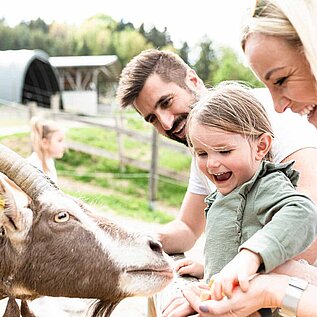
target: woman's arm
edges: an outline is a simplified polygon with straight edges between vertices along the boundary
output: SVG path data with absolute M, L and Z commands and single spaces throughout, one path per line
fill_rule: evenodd
M 314 285 L 317 286 L 317 267 L 310 265 L 307 263 L 302 262 L 293 260 L 289 260 L 272 271 L 275 273 L 292 276 L 295 276 L 303 279 L 308 281 L 309 283 Z

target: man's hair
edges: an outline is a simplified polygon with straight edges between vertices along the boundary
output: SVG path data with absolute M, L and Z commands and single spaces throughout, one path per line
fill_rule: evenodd
M 197 103 L 193 105 L 193 109 L 189 113 L 187 124 L 187 133 L 188 143 L 191 147 L 190 133 L 193 122 L 232 133 L 240 134 L 248 140 L 252 141 L 257 139 L 264 133 L 269 133 L 273 138 L 273 131 L 266 112 L 263 106 L 252 93 L 250 88 L 236 82 L 231 82 L 223 82 L 217 86 L 208 90 Z M 269 152 L 265 158 L 271 160 L 271 153 Z
M 303 51 L 315 78 L 317 81 L 317 46 L 316 42 L 317 34 L 317 0 L 258 0 L 254 9 L 249 16 L 245 18 L 242 28 L 241 43 L 243 50 L 245 50 L 245 45 L 249 35 L 253 33 L 260 33 L 266 35 L 275 36 L 285 40 L 293 47 Z
M 187 88 L 185 83 L 186 73 L 189 66 L 176 54 L 170 51 L 162 51 L 155 49 L 148 49 L 133 58 L 125 67 L 122 71 L 117 91 L 117 99 L 120 105 L 124 108 L 130 105 L 133 105 L 134 100 L 136 99 L 143 88 L 146 81 L 152 74 L 158 74 L 163 81 L 167 82 L 174 82 L 179 86 L 183 88 Z

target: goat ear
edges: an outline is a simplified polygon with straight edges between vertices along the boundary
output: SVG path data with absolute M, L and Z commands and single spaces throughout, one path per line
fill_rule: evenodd
M 9 189 L 3 180 L 1 178 L 0 183 L 0 201 L 1 219 L 0 217 L 1 225 L 3 226 L 8 230 L 12 231 L 17 230 L 19 221 L 19 216 L 17 210 L 17 206 L 13 196 Z
M 24 239 L 26 234 L 28 231 L 32 222 L 32 217 L 29 217 L 32 213 L 30 209 L 26 208 L 18 208 L 15 199 L 8 186 L 1 178 L 0 181 L 0 224 L 4 229 L 6 234 L 10 239 L 18 241 Z

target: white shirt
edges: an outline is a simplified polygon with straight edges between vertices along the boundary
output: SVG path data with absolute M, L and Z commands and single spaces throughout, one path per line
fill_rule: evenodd
M 47 160 L 47 166 L 49 170 L 49 171 L 45 173 L 48 177 L 49 176 L 54 183 L 57 183 L 57 172 L 55 167 L 55 163 L 53 159 L 52 158 Z M 42 162 L 36 152 L 33 152 L 27 159 L 32 165 L 36 167 L 40 170 L 43 171 L 43 167 Z
M 263 88 L 253 89 L 254 94 L 262 103 L 266 110 L 272 126 L 274 134 L 274 139 L 272 147 L 273 160 L 278 163 L 293 153 L 301 149 L 310 147 L 317 148 L 317 130 L 313 125 L 308 122 L 306 118 L 290 111 L 289 109 L 283 113 L 279 113 L 275 112 L 271 96 L 268 89 Z M 195 194 L 208 195 L 216 189 L 215 185 L 201 172 L 197 166 L 195 158 L 193 159 L 191 165 L 190 176 L 189 178 L 188 191 Z

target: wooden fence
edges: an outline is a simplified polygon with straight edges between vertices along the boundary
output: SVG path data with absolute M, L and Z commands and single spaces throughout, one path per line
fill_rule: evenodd
M 154 209 L 157 196 L 157 183 L 160 176 L 162 176 L 182 183 L 187 184 L 189 175 L 189 170 L 185 172 L 178 172 L 169 168 L 166 168 L 158 164 L 159 148 L 166 148 L 176 152 L 182 153 L 189 156 L 190 155 L 188 149 L 183 145 L 179 144 L 174 141 L 167 140 L 159 135 L 153 127 L 152 132 L 152 136 L 143 132 L 135 131 L 125 127 L 123 122 L 125 119 L 123 115 L 108 117 L 108 122 L 100 121 L 100 118 L 96 117 L 85 117 L 67 113 L 59 112 L 54 112 L 54 118 L 58 120 L 64 120 L 71 121 L 105 129 L 115 131 L 117 135 L 118 148 L 118 152 L 112 152 L 104 149 L 93 147 L 89 145 L 72 141 L 68 141 L 68 147 L 73 150 L 110 159 L 119 161 L 122 171 L 126 165 L 134 166 L 149 173 L 149 204 L 152 209 Z M 148 163 L 138 159 L 127 156 L 123 145 L 122 136 L 127 136 L 137 141 L 150 145 L 151 151 L 151 158 Z
M 53 118 L 60 121 L 68 122 L 70 126 L 77 123 L 94 127 L 99 127 L 116 133 L 116 139 L 118 147 L 118 151 L 114 152 L 84 144 L 68 140 L 67 143 L 68 147 L 73 150 L 114 160 L 119 162 L 121 170 L 124 171 L 125 166 L 129 165 L 145 171 L 149 173 L 149 201 L 150 207 L 154 207 L 157 195 L 157 185 L 159 177 L 164 177 L 187 185 L 189 174 L 189 169 L 184 172 L 178 172 L 169 168 L 164 167 L 159 164 L 158 159 L 160 149 L 165 148 L 170 150 L 175 153 L 181 153 L 190 156 L 188 149 L 184 146 L 159 135 L 157 133 L 155 129 L 147 133 L 127 128 L 125 123 L 128 117 L 135 114 L 119 113 L 101 117 L 89 117 L 72 114 L 59 111 L 57 107 L 50 109 L 37 108 L 35 103 L 33 102 L 26 106 L 2 101 L 1 103 L 5 105 L 10 112 L 14 111 L 19 115 L 23 114 L 25 118 L 25 125 L 29 125 L 28 120 L 34 115 L 44 112 L 45 116 Z M 125 150 L 123 141 L 124 137 L 128 137 L 138 142 L 148 145 L 152 155 L 148 161 L 137 159 L 127 155 L 127 151 Z

